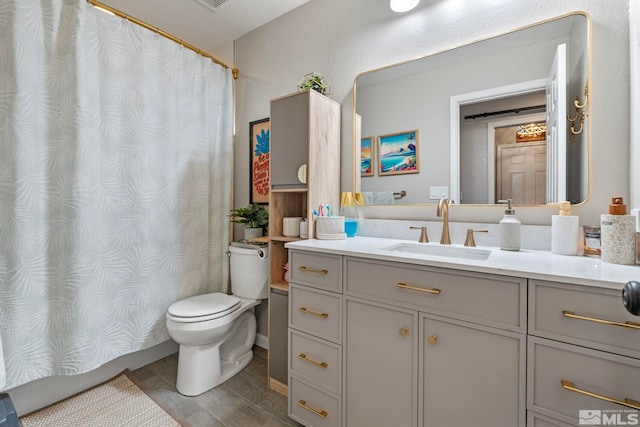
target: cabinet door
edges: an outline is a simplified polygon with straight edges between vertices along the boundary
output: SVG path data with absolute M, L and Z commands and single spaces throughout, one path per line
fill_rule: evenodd
M 345 421 L 347 426 L 417 426 L 417 312 L 406 310 L 389 308 L 376 304 L 348 298 L 345 302 L 345 381 L 344 395 L 346 403 L 345 408 Z
M 288 347 L 287 326 L 288 294 L 279 290 L 272 289 L 270 293 L 269 305 L 269 337 L 268 368 L 270 380 L 270 384 L 280 391 L 285 388 L 288 380 L 287 375 L 287 353 Z M 274 380 L 280 384 L 273 384 Z
M 469 426 L 480 427 L 525 426 L 525 372 L 526 343 L 524 335 L 435 316 L 421 314 L 420 373 L 421 425 L 425 427 Z
M 271 141 L 270 164 L 270 181 L 272 189 L 278 189 L 307 187 L 298 178 L 298 168 L 308 162 L 309 127 L 309 95 L 307 91 L 273 100 L 271 104 Z

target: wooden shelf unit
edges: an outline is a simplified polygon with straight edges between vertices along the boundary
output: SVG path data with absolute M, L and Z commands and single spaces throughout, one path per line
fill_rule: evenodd
M 269 387 L 282 394 L 287 395 L 287 350 L 286 346 L 288 334 L 287 313 L 272 313 L 272 308 L 277 305 L 282 308 L 282 293 L 288 293 L 288 284 L 284 279 L 284 266 L 288 261 L 288 252 L 284 245 L 288 242 L 299 241 L 300 237 L 283 237 L 283 217 L 302 217 L 308 220 L 308 239 L 315 236 L 313 212 L 321 203 L 338 207 L 340 202 L 340 104 L 313 90 L 288 95 L 271 100 L 271 139 L 270 178 L 272 179 L 269 198 L 269 261 L 270 267 L 269 336 Z M 306 182 L 300 182 L 298 172 L 303 163 L 307 166 Z M 272 305 L 272 295 L 277 292 L 278 302 Z

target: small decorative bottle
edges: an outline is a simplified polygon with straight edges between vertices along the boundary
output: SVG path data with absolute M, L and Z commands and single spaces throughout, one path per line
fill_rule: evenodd
M 603 262 L 626 265 L 636 265 L 636 238 L 635 234 L 636 226 L 636 217 L 627 214 L 627 208 L 623 201 L 623 197 L 614 197 L 609 207 L 609 214 L 601 214 L 601 258 Z
M 515 209 L 512 208 L 512 199 L 500 200 L 499 203 L 507 203 L 507 208 L 505 211 L 505 215 L 499 224 L 500 228 L 500 246 L 502 250 L 519 251 L 521 243 L 521 222 L 515 217 Z

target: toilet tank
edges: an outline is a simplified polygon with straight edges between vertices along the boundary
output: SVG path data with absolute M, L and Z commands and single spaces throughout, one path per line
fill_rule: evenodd
M 265 299 L 268 297 L 269 281 L 269 269 L 268 248 L 265 246 L 245 247 L 249 245 L 244 245 L 244 247 L 229 246 L 230 261 L 231 290 L 234 295 L 244 298 L 253 299 Z

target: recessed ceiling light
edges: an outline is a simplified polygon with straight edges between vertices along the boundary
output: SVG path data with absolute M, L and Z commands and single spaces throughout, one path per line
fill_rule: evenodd
M 411 10 L 418 5 L 420 0 L 390 0 L 390 8 L 395 12 L 406 12 Z

